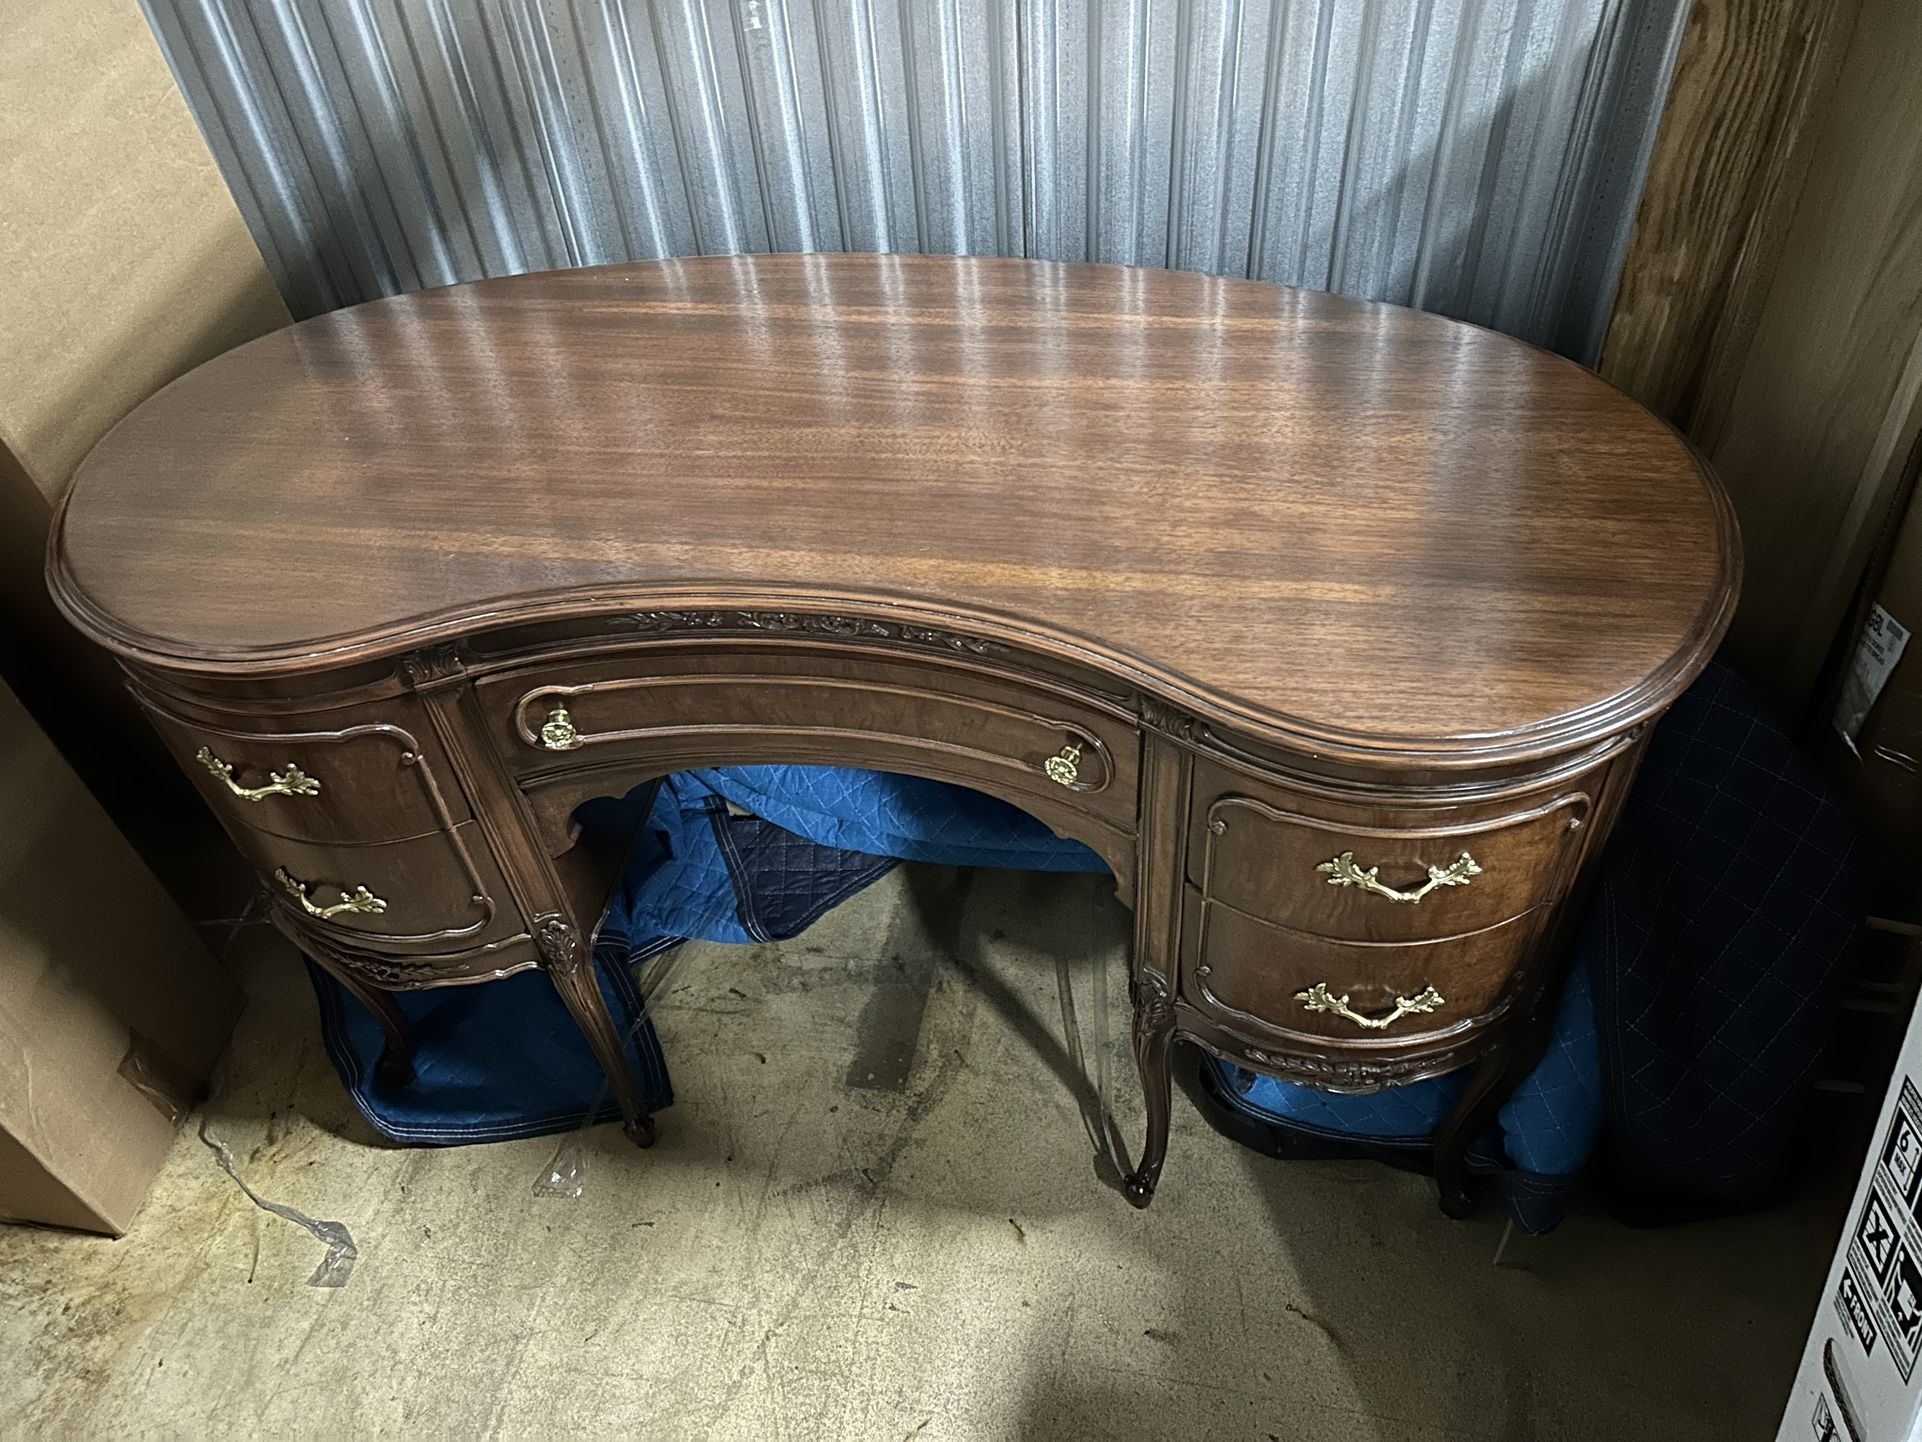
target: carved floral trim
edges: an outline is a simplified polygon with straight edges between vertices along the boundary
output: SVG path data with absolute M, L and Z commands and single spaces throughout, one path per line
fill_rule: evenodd
M 1179 740 L 1192 742 L 1199 738 L 1200 724 L 1194 716 L 1157 697 L 1145 694 L 1140 697 L 1140 712 L 1143 723 L 1150 728 Z
M 835 639 L 867 639 L 891 641 L 975 655 L 999 653 L 1008 649 L 1000 643 L 944 629 L 831 614 L 720 609 L 716 610 L 668 610 L 636 612 L 614 618 L 609 625 L 646 634 L 661 635 L 700 630 L 738 630 L 819 635 Z
M 579 933 L 574 926 L 557 913 L 546 913 L 535 918 L 533 929 L 534 939 L 543 964 L 551 968 L 570 970 L 581 962 L 581 945 Z
M 1239 1051 L 1248 1064 L 1265 1071 L 1317 1085 L 1359 1092 L 1383 1089 L 1412 1073 L 1430 1071 L 1437 1065 L 1437 1059 L 1432 1053 L 1409 1057 L 1387 1057 L 1366 1060 L 1322 1058 L 1281 1053 L 1271 1053 L 1243 1046 Z
M 338 957 L 337 964 L 342 968 L 379 984 L 396 985 L 431 982 L 445 972 L 432 961 L 395 958 L 377 958 L 361 954 L 355 954 L 350 957 Z

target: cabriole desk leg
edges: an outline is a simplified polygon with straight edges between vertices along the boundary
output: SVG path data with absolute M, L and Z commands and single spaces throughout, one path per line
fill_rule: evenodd
M 1138 979 L 1134 991 L 1134 1050 L 1143 1087 L 1147 1121 L 1146 1136 L 1137 1168 L 1123 1183 L 1127 1200 L 1137 1208 L 1146 1208 L 1153 1199 L 1166 1157 L 1172 1097 L 1172 1046 L 1174 1038 L 1173 1006 L 1158 977 L 1146 975 Z
M 1541 1060 L 1551 1038 L 1549 1023 L 1554 1015 L 1552 987 L 1534 1001 L 1533 1010 L 1499 1040 L 1478 1065 L 1461 1097 L 1437 1130 L 1434 1145 L 1434 1167 L 1442 1212 L 1454 1219 L 1464 1219 L 1475 1210 L 1475 1188 L 1467 1166 L 1467 1149 L 1496 1122 L 1501 1106 Z
M 411 1030 L 392 993 L 367 982 L 347 968 L 312 950 L 302 947 L 302 954 L 331 977 L 374 1017 L 384 1036 L 384 1046 L 375 1068 L 376 1077 L 384 1084 L 393 1087 L 406 1087 L 415 1079 Z M 299 939 L 291 937 L 300 946 Z
M 1440 1206 L 1445 1215 L 1461 1221 L 1474 1211 L 1474 1188 L 1466 1166 L 1467 1148 L 1492 1120 L 1508 1089 L 1513 1051 L 1511 1044 L 1501 1043 L 1484 1056 L 1454 1107 L 1438 1128 L 1434 1140 L 1433 1166 L 1438 1189 Z
M 614 1090 L 624 1118 L 623 1132 L 638 1146 L 645 1148 L 653 1144 L 657 1133 L 638 1080 L 630 1066 L 620 1032 L 608 1010 L 591 961 L 574 926 L 559 915 L 550 913 L 535 919 L 534 934 L 543 965 L 577 1025 L 594 1052 Z

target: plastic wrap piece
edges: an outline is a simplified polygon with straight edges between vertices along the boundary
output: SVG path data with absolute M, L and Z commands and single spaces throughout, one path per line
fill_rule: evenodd
M 533 1186 L 533 1193 L 538 1199 L 577 1200 L 584 1194 L 585 1178 L 585 1157 L 582 1139 L 583 1126 L 563 1134 L 552 1157 Z
M 117 1070 L 119 1075 L 143 1095 L 170 1124 L 178 1127 L 190 1111 L 194 1092 L 192 1084 L 156 1045 L 136 1031 L 130 1031 L 128 1048 Z
M 1065 955 L 1057 959 L 1057 993 L 1069 1059 L 1075 1074 L 1074 1092 L 1083 1123 L 1097 1156 L 1105 1161 L 1111 1181 L 1118 1187 L 1132 1169 L 1112 1110 L 1110 1000 L 1105 966 L 1092 967 L 1094 1034 L 1092 1079 L 1088 1068 L 1089 1049 L 1084 1045 L 1083 1030 L 1074 995 L 1074 961 Z
M 531 1189 L 537 1198 L 556 1200 L 578 1200 L 584 1195 L 586 1164 L 585 1133 L 596 1124 L 610 1089 L 604 1085 L 592 1105 L 587 1109 L 579 1126 L 561 1135 L 555 1151 Z M 647 1009 L 652 997 L 672 972 L 684 949 L 677 943 L 661 951 L 651 952 L 649 958 L 638 964 L 643 970 L 636 983 L 644 1005 L 622 1036 L 624 1045 L 633 1043 L 651 1014 Z
M 255 1205 L 309 1231 L 326 1246 L 327 1252 L 308 1281 L 310 1287 L 343 1288 L 348 1282 L 358 1255 L 357 1248 L 347 1227 L 339 1221 L 313 1219 L 293 1208 L 267 1200 L 255 1192 L 240 1175 L 231 1149 L 225 1142 L 210 1134 L 204 1116 L 199 1127 L 199 1137 L 215 1153 L 221 1167 Z

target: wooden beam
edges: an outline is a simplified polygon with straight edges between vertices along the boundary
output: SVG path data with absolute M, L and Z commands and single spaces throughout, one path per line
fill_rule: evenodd
M 1813 143 L 1860 0 L 1696 0 L 1684 37 L 1598 368 L 1602 374 L 1712 448 L 1808 170 Z
M 1704 448 L 1727 484 L 1744 530 L 1749 572 L 1730 645 L 1765 689 L 1793 706 L 1806 700 L 1883 533 L 1905 497 L 1909 461 L 1922 425 L 1922 7 L 1913 0 L 1863 0 L 1829 106 L 1819 128 L 1799 204 L 1786 233 L 1751 337 L 1733 368 L 1725 420 Z
M 1748 563 L 1743 598 L 1728 647 L 1753 680 L 1790 716 L 1812 717 L 1817 684 L 1876 552 L 1907 492 L 1922 419 L 1922 8 L 1913 0 L 1697 0 L 1688 26 L 1598 369 L 1686 431 L 1727 483 L 1743 528 Z

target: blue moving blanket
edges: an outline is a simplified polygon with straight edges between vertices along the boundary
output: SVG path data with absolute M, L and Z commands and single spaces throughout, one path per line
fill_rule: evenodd
M 1806 1092 L 1838 963 L 1855 930 L 1850 833 L 1810 770 L 1726 668 L 1713 667 L 1664 722 L 1608 853 L 1548 1052 L 1471 1154 L 1480 1169 L 1499 1173 L 1511 1212 L 1533 1232 L 1558 1221 L 1565 1184 L 1606 1142 L 1617 1203 L 1644 1220 L 1749 1204 L 1783 1175 L 1797 1103 Z M 1106 869 L 1092 852 L 997 799 L 926 779 L 839 768 L 760 766 L 691 771 L 581 810 L 582 827 L 637 839 L 594 955 L 605 991 L 656 1108 L 672 1101 L 665 1060 L 632 981 L 634 965 L 688 937 L 739 943 L 787 939 L 902 860 L 1068 872 Z M 375 1126 L 400 1142 L 445 1144 L 541 1134 L 616 1114 L 594 1062 L 543 975 L 400 995 L 418 1036 L 414 1084 L 392 1089 L 373 1075 L 382 1040 L 374 1022 L 316 970 L 326 1045 L 357 1105 Z M 1422 1150 L 1466 1081 L 1462 1073 L 1362 1097 L 1336 1096 L 1209 1060 L 1206 1092 L 1248 1121 L 1307 1137 Z

